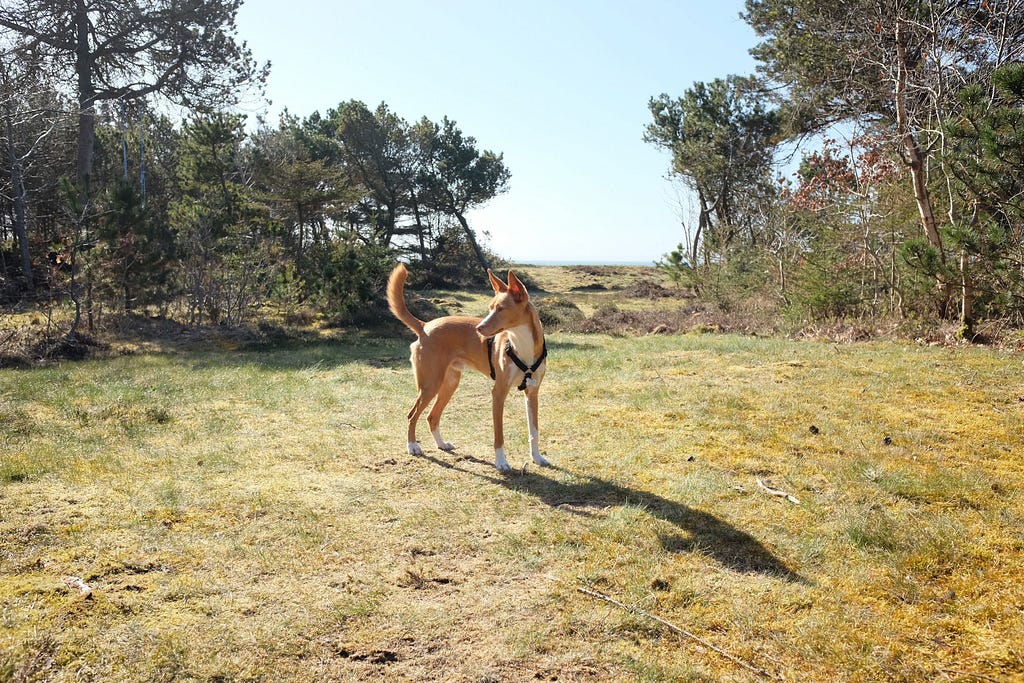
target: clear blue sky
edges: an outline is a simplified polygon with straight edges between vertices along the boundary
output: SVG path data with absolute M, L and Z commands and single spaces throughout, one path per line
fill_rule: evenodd
M 238 15 L 238 38 L 247 41 L 257 60 L 273 62 L 266 95 L 273 103 L 263 111 L 273 124 L 283 107 L 301 118 L 354 98 L 373 108 L 382 102 L 411 123 L 424 116 L 438 122 L 447 115 L 482 148 L 502 153 L 512 175 L 509 190 L 470 215 L 471 224 L 498 255 L 515 261 L 654 262 L 683 239 L 679 216 L 688 203 L 667 179 L 669 156 L 641 140 L 649 118 L 648 99 L 664 92 L 677 97 L 695 82 L 754 72 L 754 62 L 747 52 L 755 43 L 755 34 L 739 17 L 743 0 L 524 1 L 452 0 L 246 0 Z

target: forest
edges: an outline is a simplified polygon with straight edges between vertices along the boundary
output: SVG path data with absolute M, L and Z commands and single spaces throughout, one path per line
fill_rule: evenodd
M 379 303 L 384 275 L 396 257 L 417 261 L 423 283 L 458 285 L 495 260 L 466 218 L 468 212 L 507 190 L 511 173 L 501 153 L 485 149 L 453 119 L 406 121 L 387 106 L 343 99 L 331 110 L 250 122 L 237 105 L 245 97 L 259 96 L 271 69 L 248 49 L 234 22 L 242 0 L 58 2 L 54 0 L 13 0 L 0 6 L 0 137 L 4 170 L 0 196 L 0 303 L 7 310 L 63 311 L 60 335 L 90 335 L 107 320 L 144 313 L 195 325 L 251 323 L 267 305 L 314 310 L 338 320 L 355 320 Z M 826 320 L 908 320 L 955 327 L 958 337 L 975 340 L 983 326 L 1024 327 L 1024 2 L 953 0 L 819 2 L 815 0 L 748 0 L 742 17 L 758 35 L 756 73 L 695 83 L 683 93 L 653 96 L 646 134 L 636 142 L 668 151 L 672 175 L 687 191 L 693 209 L 683 213 L 679 245 L 657 264 L 686 291 L 725 308 L 744 300 L 761 301 L 766 312 L 801 324 Z

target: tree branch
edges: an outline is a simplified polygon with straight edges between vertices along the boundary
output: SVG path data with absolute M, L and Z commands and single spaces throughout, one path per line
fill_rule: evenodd
M 626 611 L 652 620 L 666 627 L 678 635 L 690 639 L 707 649 L 712 651 L 762 679 L 775 680 L 781 680 L 780 676 L 774 675 L 747 662 L 700 637 L 689 631 L 684 629 L 669 621 L 635 606 L 628 605 L 613 598 L 602 592 L 582 587 L 577 587 L 576 591 L 620 608 Z

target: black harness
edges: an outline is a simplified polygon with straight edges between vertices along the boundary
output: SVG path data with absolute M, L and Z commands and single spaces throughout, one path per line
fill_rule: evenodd
M 532 366 L 527 366 L 515 353 L 510 341 L 506 341 L 505 353 L 520 371 L 524 372 L 524 377 L 518 388 L 519 392 L 526 389 L 528 380 L 532 379 L 532 374 L 537 370 L 547 357 L 546 341 L 543 342 L 543 349 L 540 357 L 536 360 Z M 493 358 L 494 337 L 487 338 L 488 356 L 490 368 L 490 376 L 492 380 L 496 379 L 496 375 Z

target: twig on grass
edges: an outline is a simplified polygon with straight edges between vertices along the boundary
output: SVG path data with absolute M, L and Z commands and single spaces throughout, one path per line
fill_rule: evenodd
M 641 608 L 623 603 L 602 592 L 583 587 L 577 587 L 576 590 L 581 593 L 600 600 L 634 614 L 648 618 L 664 626 L 679 635 L 694 641 L 703 647 L 716 653 L 744 669 L 764 679 L 778 680 L 778 677 L 762 669 L 756 667 L 700 637 L 695 634 Z
M 787 492 L 769 487 L 760 477 L 756 478 L 757 483 L 761 489 L 770 495 L 782 497 L 795 504 L 800 506 L 800 501 L 795 497 Z
M 952 674 L 959 676 L 965 676 L 979 679 L 985 681 L 990 681 L 994 683 L 998 683 L 998 679 L 983 674 L 972 672 L 949 669 L 941 669 L 940 671 L 948 676 Z

